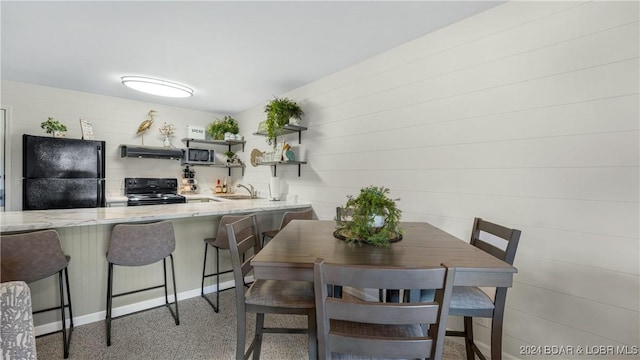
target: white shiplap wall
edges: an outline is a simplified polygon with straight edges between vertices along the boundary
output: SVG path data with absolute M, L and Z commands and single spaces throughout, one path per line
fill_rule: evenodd
M 85 119 L 92 123 L 96 140 L 106 140 L 106 188 L 108 194 L 123 195 L 123 177 L 181 177 L 181 167 L 179 161 L 148 159 L 120 158 L 120 144 L 141 145 L 142 141 L 136 134 L 139 124 L 147 118 L 147 113 L 152 109 L 157 111 L 153 126 L 144 134 L 144 145 L 162 147 L 163 140 L 158 128 L 165 122 L 174 124 L 176 132 L 171 142 L 175 146 L 181 148 L 186 146 L 179 140 L 186 136 L 186 125 L 205 126 L 221 115 L 211 113 L 136 101 L 3 80 L 2 85 L 1 100 L 2 106 L 9 107 L 11 127 L 9 156 L 11 165 L 10 174 L 9 210 L 22 210 L 22 189 L 21 185 L 22 167 L 22 134 L 48 136 L 40 127 L 40 123 L 50 117 L 57 119 L 68 127 L 67 138 L 81 138 L 79 119 Z M 225 169 L 204 167 L 195 167 L 197 179 L 201 182 L 201 191 L 208 191 L 215 179 L 229 175 Z M 227 158 L 223 154 L 225 147 L 211 147 L 217 151 L 216 156 L 219 161 Z M 231 176 L 240 177 L 241 173 L 234 170 Z
M 399 198 L 404 220 L 427 221 L 463 239 L 468 239 L 473 217 L 479 216 L 523 231 L 515 265 L 520 269 L 508 297 L 504 333 L 504 352 L 518 358 L 520 345 L 640 345 L 639 226 L 639 2 L 510 2 L 447 27 L 286 94 L 303 106 L 309 131 L 303 133 L 301 146 L 291 134 L 288 138 L 299 158 L 309 161 L 298 178 L 296 167 L 278 167 L 278 175 L 287 182 L 287 196 L 311 201 L 319 218 L 332 219 L 335 207 L 345 202 L 346 196 L 369 184 L 386 185 Z M 241 127 L 255 127 L 264 117 L 262 104 L 238 115 Z M 269 168 L 250 168 L 244 179 L 267 191 Z M 246 148 L 269 149 L 262 138 L 250 137 Z M 480 325 L 476 331 L 479 339 L 488 345 L 488 330 Z M 564 354 L 557 358 L 585 358 Z

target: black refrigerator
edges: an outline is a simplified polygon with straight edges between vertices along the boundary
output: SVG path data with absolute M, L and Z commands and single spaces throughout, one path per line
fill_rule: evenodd
M 67 209 L 74 208 L 92 208 L 105 206 L 105 142 L 74 139 L 34 136 L 24 134 L 23 139 L 23 210 Z

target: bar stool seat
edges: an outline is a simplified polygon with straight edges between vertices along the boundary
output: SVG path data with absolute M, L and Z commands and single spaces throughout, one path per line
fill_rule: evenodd
M 68 266 L 71 257 L 64 254 L 58 232 L 53 229 L 33 232 L 8 235 L 2 235 L 0 242 L 1 282 L 22 281 L 30 283 L 58 274 L 60 306 L 34 311 L 33 314 L 59 310 L 61 315 L 62 329 L 51 333 L 62 332 L 63 340 L 63 350 L 64 358 L 69 358 L 69 353 L 72 333 L 74 328 L 71 299 L 68 276 Z M 69 328 L 67 332 L 65 308 L 69 309 Z M 65 305 L 64 292 L 65 285 L 67 300 Z
M 220 257 L 219 250 L 228 250 L 230 249 L 228 236 L 226 226 L 245 217 L 246 216 L 225 215 L 220 220 L 217 231 L 216 236 L 204 239 L 205 245 L 201 289 L 201 296 L 206 300 L 216 313 L 219 312 L 219 303 L 220 283 L 220 275 L 233 272 L 232 268 L 220 272 Z M 204 283 L 206 277 L 216 276 L 216 300 L 215 304 L 204 294 Z M 207 252 L 209 245 L 215 249 L 216 261 L 216 268 L 215 272 L 206 275 Z
M 106 323 L 107 346 L 111 346 L 111 320 L 116 319 L 112 315 L 113 298 L 164 287 L 165 304 L 160 306 L 166 306 L 174 319 L 176 325 L 179 325 L 179 317 L 177 297 L 177 288 L 175 278 L 175 267 L 172 254 L 175 249 L 175 238 L 173 224 L 169 221 L 164 221 L 148 224 L 118 224 L 113 228 L 108 252 L 106 256 L 108 263 L 108 277 Z M 155 263 L 163 260 L 164 284 L 118 294 L 113 294 L 113 271 L 114 265 L 125 266 L 142 266 Z M 175 314 L 168 300 L 166 261 L 167 256 L 171 261 L 173 283 Z

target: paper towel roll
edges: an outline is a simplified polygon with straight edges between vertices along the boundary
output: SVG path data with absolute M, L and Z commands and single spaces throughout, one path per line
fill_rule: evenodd
M 270 182 L 270 194 L 271 200 L 280 200 L 281 189 L 280 188 L 280 179 L 277 177 L 271 177 Z

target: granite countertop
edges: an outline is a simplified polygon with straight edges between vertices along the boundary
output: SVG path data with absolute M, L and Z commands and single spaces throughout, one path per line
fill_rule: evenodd
M 226 200 L 196 203 L 139 206 L 77 209 L 18 211 L 0 212 L 0 232 L 6 232 L 82 226 L 119 223 L 173 219 L 190 217 L 213 216 L 294 209 L 311 207 L 311 204 L 291 201 L 271 201 L 264 199 Z

